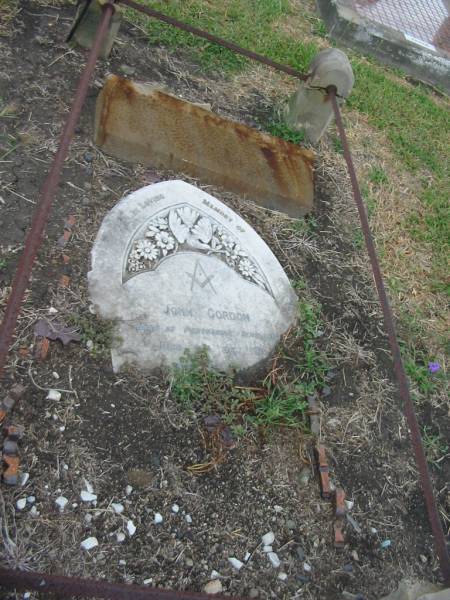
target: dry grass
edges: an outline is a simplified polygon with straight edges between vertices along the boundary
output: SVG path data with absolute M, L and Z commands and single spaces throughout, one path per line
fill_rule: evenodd
M 11 35 L 11 29 L 10 24 L 19 12 L 19 0 L 0 0 L 0 37 L 4 36 L 5 37 Z

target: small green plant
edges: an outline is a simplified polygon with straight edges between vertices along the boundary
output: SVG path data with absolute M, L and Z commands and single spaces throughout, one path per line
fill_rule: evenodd
M 449 452 L 449 448 L 443 437 L 439 434 L 434 434 L 429 426 L 423 426 L 422 435 L 424 448 L 428 462 L 432 463 L 438 467 L 440 462 L 445 456 Z
M 298 312 L 298 320 L 299 322 L 297 335 L 301 337 L 303 341 L 303 351 L 296 358 L 297 364 L 297 368 L 303 381 L 313 386 L 320 386 L 324 384 L 325 375 L 328 369 L 323 354 L 317 347 L 317 339 L 323 335 L 323 326 L 320 319 L 320 305 L 309 303 L 305 301 L 300 301 Z M 309 393 L 313 393 L 310 388 Z
M 81 340 L 85 346 L 92 343 L 91 354 L 95 357 L 105 357 L 109 354 L 114 338 L 114 322 L 103 320 L 101 321 L 94 315 L 90 313 L 84 313 L 81 315 L 71 315 L 70 320 L 71 324 L 79 330 Z
M 374 166 L 369 170 L 368 177 L 369 181 L 378 186 L 388 183 L 388 177 L 383 168 L 382 167 Z
M 306 429 L 306 424 L 304 412 L 308 405 L 306 398 L 307 394 L 307 386 L 300 384 L 293 385 L 277 385 L 270 389 L 265 397 L 255 402 L 254 410 L 252 414 L 246 416 L 246 419 L 253 424 L 260 427 L 269 427 L 280 426 Z
M 335 135 L 334 134 L 331 138 L 332 144 L 335 151 L 336 152 L 340 154 L 343 154 L 343 147 L 342 142 L 339 136 Z
M 6 268 L 7 264 L 7 260 L 5 259 L 0 259 L 0 270 L 2 270 Z
M 298 131 L 291 128 L 284 122 L 281 120 L 275 119 L 264 124 L 265 130 L 273 136 L 278 137 L 288 142 L 295 144 L 301 145 L 305 140 L 305 135 L 303 131 Z

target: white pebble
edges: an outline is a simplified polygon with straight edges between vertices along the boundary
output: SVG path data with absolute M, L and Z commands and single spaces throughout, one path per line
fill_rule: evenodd
M 238 571 L 244 566 L 242 562 L 236 558 L 234 557 L 229 557 L 228 560 L 232 566 L 232 567 Z
M 215 570 L 212 570 L 210 577 L 212 579 L 210 580 L 217 579 L 220 577 L 220 573 Z
M 272 545 L 275 539 L 274 533 L 271 531 L 262 536 L 262 543 L 264 546 L 268 546 Z
M 305 572 L 311 572 L 312 570 L 311 564 L 310 566 L 307 562 L 304 562 L 303 564 L 303 568 Z
M 370 531 L 372 534 L 377 534 L 377 529 L 373 527 L 372 528 L 371 526 Z
M 59 401 L 61 398 L 61 392 L 60 392 L 56 390 L 50 389 L 48 392 L 46 399 L 54 401 Z
M 133 489 L 131 485 L 127 485 L 125 489 L 125 494 L 128 496 L 132 493 Z
M 59 496 L 55 501 L 55 503 L 61 512 L 65 511 L 64 510 L 64 509 L 68 503 L 68 499 L 67 498 L 63 496 Z
M 82 549 L 87 551 L 92 549 L 98 546 L 98 542 L 97 538 L 93 537 L 89 537 L 82 541 L 80 545 Z
M 80 494 L 80 499 L 84 502 L 92 502 L 97 500 L 97 495 L 87 491 L 83 490 Z
M 21 486 L 25 486 L 29 479 L 29 473 L 25 473 L 27 472 L 23 473 L 22 472 L 20 479 L 20 484 Z
M 68 465 L 64 463 L 63 465 L 63 469 L 66 471 L 69 470 L 69 465 Z
M 280 579 L 282 581 L 286 581 L 288 577 L 288 575 L 286 573 L 282 572 L 281 571 L 278 575 L 278 579 Z
M 155 513 L 154 518 L 154 524 L 159 524 L 163 522 L 163 518 L 161 514 L 159 513 Z
M 172 512 L 176 514 L 179 512 L 180 508 L 177 504 L 173 504 L 172 507 Z
M 136 528 L 133 522 L 134 521 L 129 520 L 127 523 L 127 530 L 130 537 L 134 535 L 136 531 Z
M 27 599 L 31 598 L 31 593 L 29 592 L 25 592 L 22 597 L 23 599 L 24 600 L 29 600 Z
M 193 523 L 192 522 L 192 518 L 188 513 L 185 517 L 186 522 L 189 524 Z
M 274 568 L 278 568 L 280 566 L 281 562 L 278 556 L 275 552 L 269 552 L 267 555 L 271 563 Z
M 36 505 L 33 505 L 30 510 L 30 512 L 29 514 L 34 517 L 38 517 L 40 514 L 38 510 L 37 509 Z
M 122 559 L 120 560 L 119 561 L 119 565 L 121 566 L 125 566 L 126 564 L 126 560 Z
M 112 503 L 111 506 L 116 514 L 119 514 L 123 513 L 124 509 L 124 506 L 120 503 Z
M 244 557 L 244 562 L 248 562 L 249 558 L 250 560 L 251 554 L 250 552 L 249 552 L 247 552 Z
M 272 546 L 268 545 L 264 545 L 266 546 L 263 546 L 263 553 L 268 553 L 273 551 L 273 550 Z
M 64 432 L 65 430 L 65 426 L 60 426 L 59 428 L 60 432 Z
M 58 310 L 54 307 L 49 307 L 48 310 L 48 314 L 53 315 L 58 313 Z
M 35 496 L 30 495 L 30 496 L 27 497 L 27 502 L 30 504 L 34 504 L 34 503 L 36 500 Z
M 72 506 L 73 508 L 77 508 L 78 507 L 78 503 L 72 503 Z
M 219 593 L 223 591 L 223 589 L 221 581 L 217 579 L 216 579 L 207 583 L 204 588 L 204 592 L 209 595 L 214 595 Z
M 116 539 L 118 543 L 121 543 L 125 541 L 126 537 L 124 533 L 122 532 L 118 532 L 116 536 Z
M 18 510 L 22 510 L 25 508 L 27 501 L 27 499 L 25 498 L 21 498 L 16 502 L 16 506 Z
M 86 343 L 86 347 L 88 351 L 92 351 L 94 347 L 94 342 L 92 340 L 88 340 Z
M 347 510 L 351 511 L 354 506 L 354 501 L 346 500 L 345 501 L 345 505 L 347 509 Z
M 281 513 L 283 510 L 283 508 L 282 507 L 278 505 L 274 505 L 274 507 L 273 507 L 275 512 L 277 513 Z
M 152 578 L 148 578 L 144 580 L 143 581 L 143 585 L 150 585 L 152 583 L 153 579 Z
M 51 373 L 53 374 L 52 375 L 55 380 L 59 380 L 60 378 L 59 374 L 55 371 Z
M 88 526 L 92 523 L 93 517 L 91 513 L 87 513 L 84 518 L 85 524 Z

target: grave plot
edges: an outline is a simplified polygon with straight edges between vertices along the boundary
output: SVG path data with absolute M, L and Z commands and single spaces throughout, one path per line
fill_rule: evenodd
M 2 565 L 183 590 L 222 591 L 232 596 L 333 599 L 341 592 L 377 597 L 392 589 L 404 574 L 432 579 L 436 563 L 403 417 L 396 400 L 385 339 L 366 261 L 351 242 L 356 220 L 342 162 L 324 142 L 317 159 L 315 211 L 303 221 L 260 206 L 221 188 L 202 184 L 185 174 L 131 165 L 105 155 L 92 142 L 95 98 L 109 72 L 133 71 L 139 79 L 163 83 L 172 93 L 196 102 L 210 102 L 219 113 L 252 126 L 269 116 L 277 96 L 248 85 L 237 90 L 219 76 L 207 78 L 180 53 L 175 56 L 146 45 L 131 26 L 125 26 L 111 60 L 101 64 L 82 118 L 20 320 L 17 337 L 0 390 L 4 399 L 15 382 L 27 387 L 7 416 L 24 429 L 19 445 L 21 474 L 19 486 L 1 486 Z M 244 326 L 249 313 L 263 309 L 273 282 L 254 267 L 234 270 L 199 244 L 208 245 L 198 204 L 171 217 L 171 204 L 130 224 L 130 236 L 116 230 L 110 241 L 123 249 L 124 262 L 108 265 L 113 256 L 102 254 L 102 270 L 98 266 L 105 220 L 146 185 L 165 190 L 174 179 L 196 187 L 204 198 L 253 232 L 258 245 L 250 265 L 273 263 L 288 305 L 286 318 L 275 332 L 283 337 L 275 349 L 267 348 L 268 365 L 243 380 L 232 370 L 216 371 L 210 362 L 225 366 L 214 352 L 194 351 L 174 367 L 147 374 L 132 360 L 128 368 L 111 360 L 111 351 L 126 342 L 113 309 L 123 302 L 112 287 L 116 269 L 141 295 L 139 346 L 148 350 L 144 334 L 154 335 L 155 296 L 146 299 L 148 281 L 159 271 L 160 308 L 179 319 L 193 319 L 194 307 L 172 305 L 164 285 L 212 291 L 217 279 L 226 286 L 226 277 L 252 307 L 234 309 L 205 305 L 206 314 Z M 36 189 L 53 154 L 55 134 L 79 73 L 80 53 L 66 50 L 61 23 L 68 23 L 71 10 L 49 8 L 37 19 L 24 9 L 12 24 L 17 31 L 0 49 L 7 77 L 2 78 L 11 115 L 1 131 L 21 138 L 2 176 L 6 204 L 2 213 L 2 251 L 8 262 L 2 272 L 2 298 L 6 297 L 33 205 Z M 173 249 L 167 237 L 171 220 L 180 246 L 191 240 L 189 282 L 171 270 L 169 259 L 152 271 L 155 247 L 139 243 L 162 233 L 159 258 L 166 258 Z M 317 436 L 325 449 L 331 489 L 345 489 L 343 540 L 335 548 L 336 507 L 321 493 L 316 452 Z M 318 434 L 311 433 L 308 409 L 312 397 L 319 408 Z M 237 335 L 229 347 L 230 365 L 244 362 Z M 110 306 L 103 315 L 95 285 L 100 285 Z M 226 226 L 217 212 L 217 228 Z M 148 320 L 141 318 L 149 301 Z M 214 280 L 208 268 L 215 261 Z M 298 299 L 293 315 L 293 290 Z

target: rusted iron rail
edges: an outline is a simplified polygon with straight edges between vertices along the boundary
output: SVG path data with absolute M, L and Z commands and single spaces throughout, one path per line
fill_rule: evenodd
M 26 237 L 23 251 L 11 285 L 11 291 L 0 330 L 0 376 L 1 376 L 13 335 L 22 303 L 30 278 L 35 258 L 42 241 L 45 228 L 60 179 L 62 170 L 81 112 L 83 104 L 87 94 L 90 81 L 93 74 L 103 41 L 107 33 L 109 24 L 115 9 L 111 1 L 104 5 L 96 36 L 77 87 L 71 108 L 62 132 L 57 152 L 40 192 L 40 197 L 32 221 L 31 226 Z
M 351 153 L 336 95 L 336 88 L 332 87 L 329 91 L 329 96 L 331 100 L 349 174 L 355 202 L 357 207 L 379 299 L 382 309 L 385 327 L 388 336 L 399 393 L 410 431 L 411 441 L 419 474 L 435 545 L 443 577 L 446 584 L 450 586 L 450 559 L 446 541 L 433 490 L 432 483 L 425 454 L 419 425 L 410 392 L 408 380 L 403 363 L 392 311 L 384 283 L 374 242 L 371 233 L 367 214 L 361 194 Z
M 308 75 L 290 66 L 282 64 L 272 60 L 265 56 L 241 47 L 234 43 L 224 39 L 167 15 L 149 7 L 140 4 L 132 0 L 116 0 L 117 4 L 122 4 L 172 26 L 230 50 L 245 57 L 297 78 L 304 81 L 308 78 Z
M 135 585 L 121 584 L 82 578 L 50 575 L 44 573 L 21 571 L 5 569 L 0 569 L 0 589 L 9 589 L 13 587 L 18 590 L 34 590 L 44 594 L 52 593 L 58 595 L 57 597 L 71 598 L 82 595 L 89 597 L 113 600 L 207 600 L 212 597 L 206 594 L 193 592 L 182 592 L 157 588 L 142 587 Z M 219 600 L 245 600 L 235 597 L 214 596 Z

